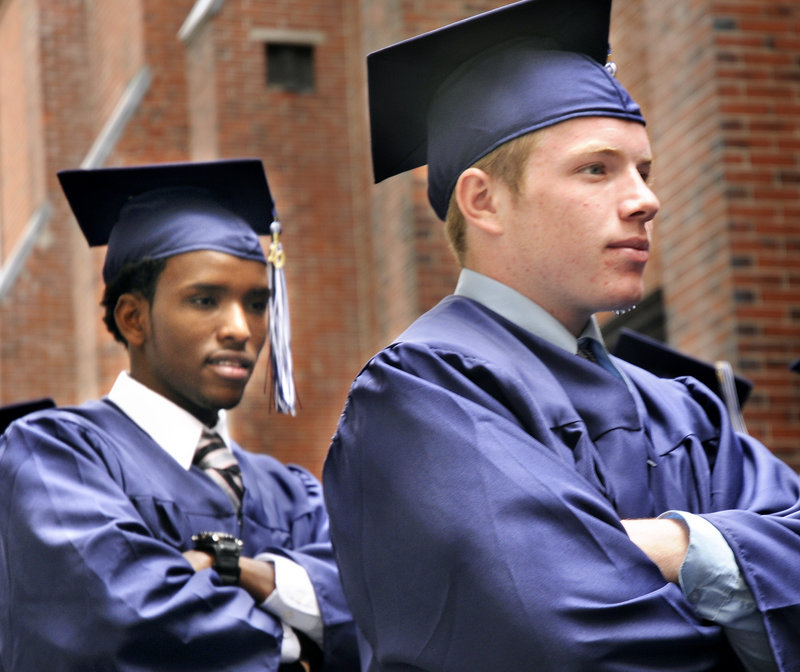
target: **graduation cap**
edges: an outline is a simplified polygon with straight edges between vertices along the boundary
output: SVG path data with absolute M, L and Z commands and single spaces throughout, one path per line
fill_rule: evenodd
M 524 0 L 458 22 L 369 54 L 367 60 L 373 167 L 375 182 L 428 163 L 429 199 L 438 217 L 445 219 L 451 193 L 460 174 L 483 156 L 513 138 L 575 117 L 608 116 L 645 123 L 638 106 L 606 67 L 611 0 Z
M 108 246 L 103 272 L 105 283 L 113 281 L 125 264 L 150 259 L 159 259 L 190 251 L 209 249 L 228 253 L 241 258 L 266 262 L 258 236 L 269 234 L 271 222 L 275 219 L 274 205 L 261 161 L 257 159 L 237 159 L 211 162 L 179 163 L 59 171 L 58 175 L 62 188 L 89 246 Z
M 800 358 L 799 358 L 789 365 L 789 369 L 795 372 L 796 373 L 800 374 Z
M 270 269 L 270 354 L 278 410 L 294 414 L 294 389 L 291 363 L 288 304 L 283 271 L 284 253 L 279 237 L 281 229 L 262 163 L 259 159 L 247 158 L 205 162 L 189 162 L 60 171 L 58 177 L 65 195 L 89 246 L 108 246 L 102 274 L 107 285 L 116 278 L 125 265 L 166 258 L 191 251 L 210 250 L 222 252 L 244 259 L 268 263 L 259 239 L 261 235 L 273 235 L 269 253 Z
M 671 378 L 686 376 L 693 377 L 705 385 L 724 401 L 735 424 L 739 422 L 741 408 L 746 401 L 753 387 L 752 382 L 732 372 L 730 365 L 726 362 L 709 363 L 685 354 L 656 340 L 629 329 L 623 328 L 611 353 L 616 356 L 649 371 L 658 377 Z M 740 426 L 743 432 L 743 420 Z
M 0 434 L 2 434 L 11 423 L 18 419 L 35 411 L 55 407 L 55 402 L 49 398 L 41 398 L 33 400 L 20 402 L 0 407 Z

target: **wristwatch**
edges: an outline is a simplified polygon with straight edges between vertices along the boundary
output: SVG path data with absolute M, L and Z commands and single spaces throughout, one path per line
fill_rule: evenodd
M 202 532 L 192 536 L 195 550 L 206 552 L 214 556 L 213 567 L 220 577 L 222 585 L 238 585 L 240 576 L 239 557 L 244 543 L 233 535 L 221 532 Z

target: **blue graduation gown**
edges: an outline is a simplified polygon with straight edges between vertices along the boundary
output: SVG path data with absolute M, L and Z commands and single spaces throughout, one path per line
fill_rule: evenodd
M 247 453 L 234 445 L 246 488 L 241 529 L 225 493 L 196 466 L 186 471 L 110 401 L 104 400 L 74 408 L 36 413 L 13 424 L 0 440 L 0 670 L 11 672 L 46 672 L 210 670 L 262 671 L 278 669 L 282 633 L 280 621 L 258 607 L 242 588 L 221 586 L 214 571 L 194 572 L 180 553 L 192 547 L 191 535 L 208 529 L 238 534 L 244 541 L 243 555 L 252 557 L 263 552 L 281 553 L 305 567 L 314 585 L 325 625 L 324 640 L 325 671 L 357 669 L 353 622 L 345 603 L 330 545 L 327 518 L 318 481 L 301 467 L 286 467 L 271 457 Z
M 722 403 L 694 379 L 663 380 L 620 360 L 614 360 L 631 377 L 634 392 L 612 374 L 525 331 L 469 299 L 449 296 L 367 364 L 354 382 L 324 467 L 323 480 L 334 542 L 346 595 L 365 641 L 364 670 L 386 670 L 587 672 L 740 670 L 720 628 L 699 618 L 676 585 L 666 583 L 657 568 L 625 535 L 620 518 L 652 517 L 673 508 L 701 514 L 720 529 L 732 548 L 754 595 L 782 670 L 800 670 L 800 482 L 795 473 L 752 438 L 734 434 Z

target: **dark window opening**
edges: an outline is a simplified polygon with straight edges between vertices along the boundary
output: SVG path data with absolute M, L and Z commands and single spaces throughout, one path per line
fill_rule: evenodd
M 293 92 L 312 92 L 314 88 L 314 74 L 313 70 L 314 52 L 313 47 L 308 45 L 288 44 L 266 44 L 267 74 L 267 86 Z

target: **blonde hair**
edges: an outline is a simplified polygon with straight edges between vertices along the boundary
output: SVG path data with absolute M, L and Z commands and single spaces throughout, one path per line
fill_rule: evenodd
M 501 181 L 509 188 L 514 196 L 520 195 L 525 165 L 531 153 L 537 145 L 542 131 L 534 131 L 508 141 L 479 159 L 471 166 L 482 170 L 492 177 Z M 455 188 L 451 194 L 445 222 L 445 231 L 447 239 L 460 265 L 464 266 L 464 261 L 467 250 L 466 235 L 466 223 L 456 201 Z

